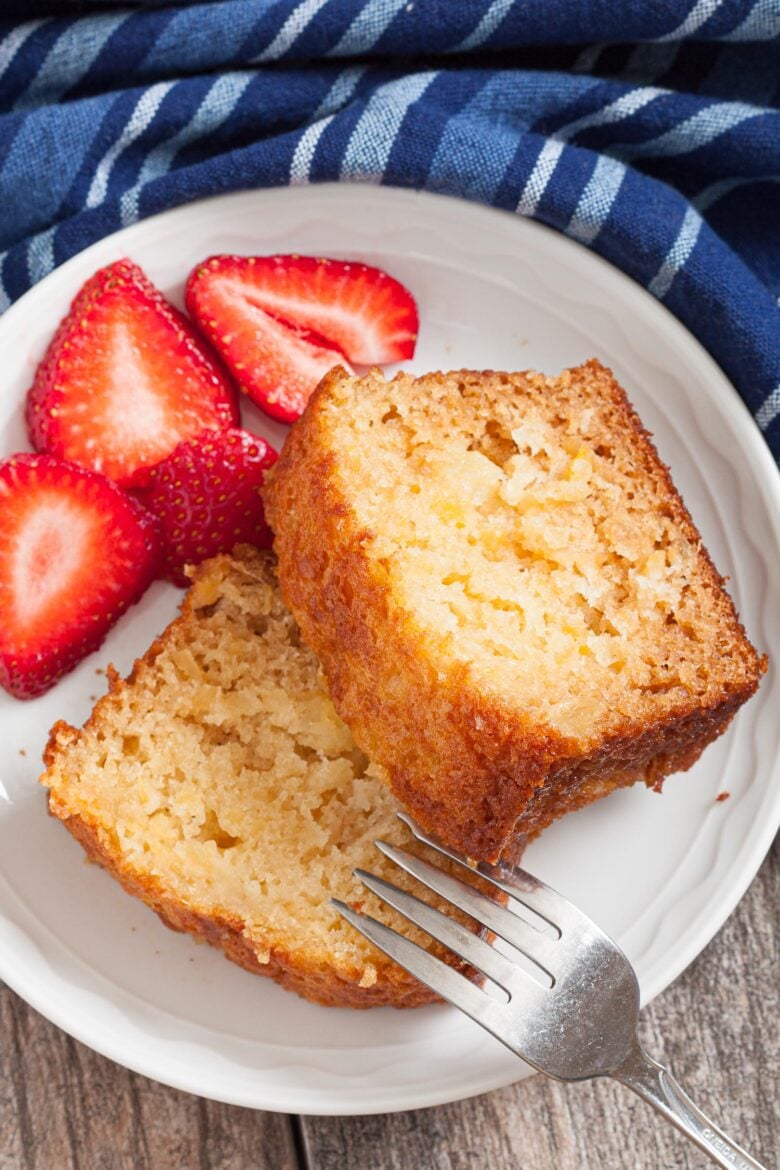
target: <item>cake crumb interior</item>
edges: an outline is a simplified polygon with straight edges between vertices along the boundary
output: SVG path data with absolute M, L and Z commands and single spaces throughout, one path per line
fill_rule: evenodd
M 156 879 L 186 906 L 240 918 L 260 960 L 269 960 L 269 940 L 291 957 L 362 970 L 360 986 L 371 986 L 390 962 L 340 917 L 328 901 L 332 896 L 357 905 L 423 942 L 430 942 L 366 890 L 351 871 L 361 865 L 409 889 L 415 884 L 374 848 L 376 837 L 407 847 L 411 836 L 396 816 L 398 806 L 377 769 L 371 766 L 334 710 L 314 655 L 300 641 L 296 624 L 281 603 L 268 558 L 247 549 L 242 562 L 219 556 L 202 569 L 190 595 L 191 618 L 172 627 L 152 662 L 139 665 L 135 679 L 106 698 L 99 716 L 63 749 L 44 780 L 70 812 L 96 821 L 134 872 Z
M 723 600 L 700 572 L 700 545 L 692 529 L 670 505 L 668 486 L 658 465 L 649 463 L 613 396 L 600 394 L 580 369 L 577 378 L 494 374 L 487 389 L 484 375 L 449 375 L 447 379 L 366 378 L 355 388 L 343 383 L 329 420 L 340 455 L 335 473 L 355 515 L 356 526 L 372 534 L 363 546 L 378 575 L 387 575 L 399 606 L 407 612 L 433 661 L 465 663 L 483 692 L 518 695 L 529 717 L 586 743 L 624 722 L 658 715 L 659 706 L 708 699 L 720 686 Z

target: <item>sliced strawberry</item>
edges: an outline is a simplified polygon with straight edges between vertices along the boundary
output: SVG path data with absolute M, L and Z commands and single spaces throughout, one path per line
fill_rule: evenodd
M 358 364 L 390 363 L 413 357 L 418 326 L 417 308 L 411 294 L 397 281 L 380 270 L 360 263 L 300 256 L 278 255 L 266 257 L 214 256 L 195 268 L 187 281 L 186 306 L 249 396 L 275 417 L 290 421 L 298 416 L 318 381 L 337 360 L 331 348 Z
M 209 258 L 193 270 L 188 280 L 186 298 L 191 312 L 203 323 L 202 308 L 206 287 L 212 290 L 211 304 L 218 306 L 222 299 L 235 296 L 287 323 L 307 330 L 339 348 L 351 362 L 361 364 L 390 363 L 413 357 L 419 322 L 416 304 L 410 292 L 399 282 L 380 269 L 357 262 L 295 255 L 280 255 L 245 257 L 222 255 Z
M 0 684 L 21 699 L 41 694 L 101 643 L 108 630 L 123 612 L 138 599 L 159 570 L 160 547 L 154 519 L 136 501 L 103 476 L 47 455 L 16 454 L 0 466 Z
M 97 272 L 80 290 L 39 366 L 27 401 L 27 422 L 32 443 L 38 449 L 81 464 L 124 484 L 142 479 L 146 469 L 165 457 L 180 441 L 210 428 L 226 428 L 239 422 L 237 398 L 230 382 L 209 351 L 203 346 L 184 317 L 168 303 L 137 266 L 128 260 L 121 260 Z
M 230 277 L 223 281 L 198 280 L 197 271 L 190 276 L 187 297 L 188 308 L 204 334 L 217 350 L 242 390 L 271 417 L 290 424 L 300 416 L 311 394 L 324 375 L 336 365 L 349 366 L 342 352 L 308 329 L 284 323 L 257 306 L 245 295 L 241 286 Z
M 264 439 L 239 429 L 205 433 L 197 439 L 183 442 L 150 472 L 149 480 L 137 493 L 142 502 L 156 516 L 163 541 L 164 575 L 179 585 L 189 584 L 184 568 L 217 553 L 229 551 L 238 543 L 249 543 L 262 547 L 270 547 L 272 535 L 265 519 L 260 490 L 267 470 L 276 460 L 277 454 Z

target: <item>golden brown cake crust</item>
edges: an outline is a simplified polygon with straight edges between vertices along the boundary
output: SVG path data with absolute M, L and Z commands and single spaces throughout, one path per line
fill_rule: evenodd
M 222 950 L 226 957 L 249 972 L 269 977 L 286 989 L 325 1006 L 346 1007 L 361 1009 L 383 1006 L 410 1008 L 438 1001 L 435 995 L 399 968 L 389 968 L 372 987 L 359 986 L 361 973 L 358 969 L 348 972 L 315 962 L 307 963 L 270 943 L 268 962 L 259 962 L 256 949 L 245 939 L 243 922 L 227 913 L 220 915 L 199 911 L 173 898 L 161 885 L 134 871 L 104 838 L 97 826 L 59 806 L 55 794 L 49 794 L 49 812 L 58 817 L 83 848 L 88 858 L 106 869 L 128 892 L 148 905 L 168 928 L 199 938 Z
M 342 495 L 330 415 L 339 392 L 348 382 L 351 394 L 360 394 L 360 385 L 338 368 L 326 376 L 292 430 L 265 490 L 266 510 L 274 531 L 282 595 L 300 625 L 304 638 L 323 662 L 334 704 L 362 749 L 386 768 L 393 791 L 422 825 L 452 846 L 477 859 L 496 860 L 516 833 L 532 837 L 554 818 L 638 778 L 657 788 L 666 774 L 691 766 L 706 745 L 724 730 L 738 708 L 755 690 L 764 664 L 750 647 L 720 578 L 702 547 L 699 565 L 714 607 L 746 665 L 738 681 L 727 677 L 709 705 L 680 701 L 651 725 L 617 724 L 596 751 L 584 751 L 580 742 L 523 717 L 517 706 L 480 692 L 462 663 L 443 670 L 422 653 L 415 625 L 395 599 L 389 575 L 365 554 L 376 534 L 359 524 L 349 499 Z M 683 503 L 639 419 L 609 372 L 593 361 L 569 375 L 598 381 L 616 420 L 632 438 L 639 472 L 651 478 L 663 495 L 671 516 L 699 547 L 701 542 Z M 418 380 L 419 394 L 452 378 L 507 377 L 521 383 L 525 376 L 462 373 L 432 374 Z

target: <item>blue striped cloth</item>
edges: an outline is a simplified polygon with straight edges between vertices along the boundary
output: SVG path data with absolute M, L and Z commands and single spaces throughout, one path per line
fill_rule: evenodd
M 131 7 L 63 0 L 4 0 L 0 32 L 0 309 L 5 307 L 54 267 L 106 233 L 188 200 L 237 189 L 337 180 L 385 183 L 454 194 L 536 218 L 594 249 L 661 299 L 706 346 L 739 390 L 778 459 L 780 450 L 780 0 L 286 0 L 219 0 L 181 5 L 146 1 Z

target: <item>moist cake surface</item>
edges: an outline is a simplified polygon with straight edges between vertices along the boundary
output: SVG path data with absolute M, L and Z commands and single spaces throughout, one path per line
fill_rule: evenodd
M 282 591 L 327 672 L 334 701 L 362 747 L 387 768 L 394 790 L 427 827 L 472 856 L 495 858 L 515 830 L 533 834 L 555 816 L 638 777 L 654 785 L 668 772 L 690 765 L 756 687 L 761 667 L 672 481 L 619 386 L 605 368 L 592 361 L 553 380 L 540 375 L 461 372 L 384 380 L 377 371 L 358 381 L 337 370 L 325 379 L 288 441 L 266 491 L 268 514 L 275 529 Z
M 328 903 L 332 896 L 357 905 L 429 943 L 371 895 L 351 872 L 358 865 L 411 888 L 415 884 L 386 860 L 372 844 L 377 837 L 408 847 L 410 836 L 396 816 L 398 803 L 334 710 L 314 655 L 300 642 L 297 626 L 280 600 L 270 555 L 244 547 L 231 556 L 216 557 L 199 568 L 179 617 L 136 665 L 130 680 L 115 678 L 81 732 L 62 723 L 53 729 L 46 755 L 50 810 L 100 863 L 174 927 L 207 938 L 238 963 L 322 1003 L 360 1007 L 379 1005 L 414 1006 L 435 997 L 354 931 Z

